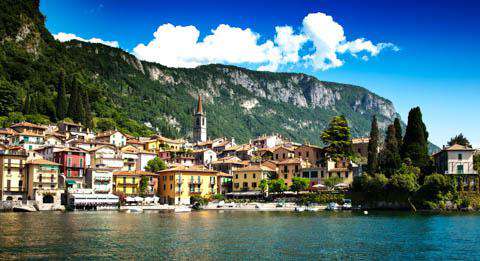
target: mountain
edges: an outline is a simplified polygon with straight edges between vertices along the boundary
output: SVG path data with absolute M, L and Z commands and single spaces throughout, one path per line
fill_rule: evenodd
M 95 128 L 104 129 L 115 127 L 134 135 L 148 135 L 157 130 L 168 136 L 181 137 L 191 137 L 192 113 L 198 95 L 202 95 L 207 116 L 209 137 L 228 136 L 244 142 L 258 135 L 269 133 L 279 133 L 298 142 L 308 141 L 316 144 L 320 143 L 319 135 L 334 115 L 344 114 L 349 121 L 354 136 L 364 136 L 368 134 L 372 115 L 377 115 L 380 127 L 384 127 L 398 116 L 392 102 L 358 86 L 322 81 L 308 75 L 296 73 L 277 73 L 253 71 L 238 67 L 215 64 L 190 69 L 182 68 L 170 68 L 154 63 L 141 61 L 123 50 L 102 45 L 75 41 L 61 43 L 55 40 L 44 26 L 45 17 L 38 11 L 39 1 L 4 0 L 0 4 L 0 101 L 0 121 L 5 125 L 15 120 L 24 119 L 39 122 L 60 121 L 55 103 L 60 76 L 64 71 L 68 100 L 79 87 L 81 95 L 88 96 L 89 105 L 87 110 L 91 111 Z

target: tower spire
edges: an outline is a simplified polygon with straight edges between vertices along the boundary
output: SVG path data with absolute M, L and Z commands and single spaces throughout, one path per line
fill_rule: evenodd
M 198 96 L 197 112 L 195 113 L 199 114 L 203 114 L 202 100 L 201 95 L 198 95 Z

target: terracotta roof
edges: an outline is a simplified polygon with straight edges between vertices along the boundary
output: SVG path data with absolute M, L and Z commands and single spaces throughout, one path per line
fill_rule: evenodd
M 238 172 L 253 171 L 275 171 L 275 170 L 271 168 L 264 165 L 258 164 L 254 164 L 256 165 L 251 165 L 241 168 L 234 170 L 234 172 Z
M 278 165 L 295 164 L 300 164 L 304 161 L 299 158 L 290 158 L 283 160 L 277 163 Z
M 150 140 L 145 142 L 154 142 L 158 140 L 163 141 L 167 143 L 172 143 L 181 144 L 185 142 L 184 140 L 180 139 L 172 139 L 159 135 L 153 135 Z
M 83 125 L 79 123 L 69 122 L 63 121 L 58 124 L 70 125 L 68 126 L 75 126 L 80 127 Z
M 34 136 L 41 137 L 45 135 L 40 134 L 27 130 L 23 130 L 22 132 L 18 132 L 14 135 L 17 136 Z
M 57 166 L 61 165 L 61 164 L 50 161 L 43 159 L 42 159 L 38 158 L 40 159 L 35 159 L 27 161 L 28 164 L 37 165 L 57 165 Z
M 177 171 L 180 172 L 188 172 L 207 173 L 217 173 L 217 171 L 210 169 L 206 168 L 205 166 L 199 165 L 196 165 L 192 166 L 176 166 L 176 167 L 160 171 L 159 174 L 173 172 Z
M 32 128 L 43 129 L 47 129 L 47 127 L 35 124 L 28 122 L 19 122 L 21 123 L 17 123 L 11 126 L 11 128 L 18 127 L 25 127 Z
M 143 142 L 137 139 L 128 139 L 127 142 L 127 144 L 140 144 L 142 145 L 146 142 Z
M 14 130 L 10 128 L 6 128 L 4 129 L 0 129 L 0 134 L 9 135 L 15 135 L 17 132 Z
M 226 173 L 224 172 L 219 172 L 221 171 L 217 172 L 217 176 L 222 177 L 233 177 L 233 174 Z
M 453 145 L 449 147 L 447 147 L 443 150 L 448 151 L 474 151 L 474 149 L 472 148 L 467 147 L 462 145 L 456 144 Z
M 122 147 L 120 150 L 123 152 L 135 153 L 139 152 L 139 149 L 131 145 L 129 145 Z
M 245 165 L 240 158 L 239 158 L 235 156 L 230 156 L 232 157 L 227 157 L 219 159 L 211 163 L 212 164 L 240 164 Z
M 93 148 L 89 149 L 86 150 L 90 152 L 99 150 L 99 149 L 107 147 L 112 149 L 115 150 L 117 149 L 112 145 L 100 145 Z
M 318 149 L 323 149 L 320 147 L 315 145 L 307 144 L 302 144 L 302 145 L 296 148 L 295 149 L 295 150 L 300 148 L 302 147 L 306 147 Z
M 278 151 L 276 150 L 284 149 L 288 151 L 293 152 L 294 150 L 290 148 L 285 147 L 282 145 L 278 146 L 277 146 L 271 149 L 273 149 L 273 152 Z
M 114 130 L 110 130 L 108 131 L 102 132 L 97 134 L 96 137 L 97 138 L 107 137 L 112 135 L 120 131 Z
M 133 170 L 135 171 L 119 171 L 113 172 L 113 175 L 116 176 L 132 176 L 149 175 L 156 175 L 156 174 L 152 172 L 137 170 Z
M 66 147 L 61 149 L 57 151 L 54 152 L 79 152 L 86 153 L 86 151 L 80 148 L 72 147 Z

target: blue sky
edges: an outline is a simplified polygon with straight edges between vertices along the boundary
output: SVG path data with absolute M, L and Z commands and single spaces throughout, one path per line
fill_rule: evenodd
M 47 17 L 47 27 L 54 34 L 64 33 L 85 39 L 98 38 L 124 49 L 135 54 L 142 59 L 153 60 L 169 65 L 188 66 L 218 61 L 240 65 L 253 69 L 266 67 L 281 71 L 305 72 L 320 79 L 360 85 L 392 101 L 405 121 L 410 107 L 421 106 L 432 141 L 438 145 L 445 144 L 450 137 L 463 132 L 475 146 L 480 146 L 480 116 L 475 114 L 480 97 L 480 54 L 477 49 L 480 38 L 480 1 L 369 1 L 345 0 L 267 1 L 113 1 L 66 1 L 42 0 L 40 9 Z M 171 47 L 185 50 L 185 54 L 164 58 L 164 54 L 172 53 L 171 49 L 163 48 L 170 43 L 193 37 L 195 33 L 199 34 L 197 41 L 203 43 Z M 286 39 L 291 51 L 292 43 L 301 42 L 301 48 L 289 53 L 275 39 L 279 35 L 275 27 L 286 28 L 291 27 Z M 325 44 L 337 37 L 346 36 L 330 52 Z M 256 45 L 244 51 L 234 52 L 248 46 L 250 37 L 256 37 Z M 220 50 L 219 43 L 227 41 L 232 49 Z M 351 46 L 357 38 L 363 45 Z M 332 67 L 332 54 L 338 63 Z M 274 54 L 279 50 L 283 50 L 279 56 Z M 339 27 L 344 30 L 339 35 Z M 157 31 L 157 37 L 152 36 Z

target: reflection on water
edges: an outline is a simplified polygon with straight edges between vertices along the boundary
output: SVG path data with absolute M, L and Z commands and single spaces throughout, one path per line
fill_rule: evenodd
M 73 258 L 152 259 L 157 258 L 190 259 L 303 259 L 335 258 L 376 259 L 432 259 L 436 258 L 449 259 L 479 259 L 480 248 L 477 242 L 480 238 L 480 233 L 477 228 L 480 224 L 480 216 L 474 214 L 432 215 L 414 215 L 406 213 L 376 213 L 366 216 L 354 213 L 305 213 L 203 211 L 177 214 L 172 213 L 150 212 L 132 214 L 115 212 L 29 213 L 0 213 L 0 259 L 17 258 Z

